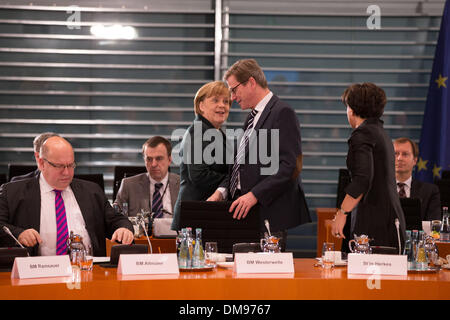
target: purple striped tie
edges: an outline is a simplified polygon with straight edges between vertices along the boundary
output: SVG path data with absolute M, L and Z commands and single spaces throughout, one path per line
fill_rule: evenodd
M 57 229 L 56 252 L 57 255 L 65 255 L 67 252 L 68 227 L 67 225 L 66 212 L 63 200 L 61 194 L 62 190 L 53 190 L 55 193 L 55 199 L 56 221 Z

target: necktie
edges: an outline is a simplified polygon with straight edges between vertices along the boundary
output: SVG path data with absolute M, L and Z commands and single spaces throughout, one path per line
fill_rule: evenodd
M 66 212 L 64 202 L 61 195 L 62 190 L 53 190 L 55 193 L 55 200 L 56 222 L 57 229 L 56 252 L 57 255 L 66 255 L 67 251 L 68 228 L 67 223 Z
M 239 168 L 245 156 L 245 151 L 248 146 L 249 142 L 249 136 L 253 127 L 254 118 L 259 111 L 252 109 L 250 116 L 248 120 L 246 128 L 243 136 L 244 142 L 241 141 L 235 159 L 232 170 L 232 173 L 230 183 L 230 189 L 231 197 L 233 198 L 235 194 L 238 182 L 238 176 Z
M 398 191 L 400 199 L 401 198 L 406 198 L 405 183 L 399 183 L 401 182 L 397 183 L 398 188 L 399 186 L 399 191 Z
M 154 214 L 154 218 L 161 218 L 163 214 L 162 209 L 163 209 L 162 198 L 160 192 L 160 188 L 164 185 L 161 183 L 156 183 L 155 186 L 155 190 L 153 194 L 152 203 L 152 211 Z

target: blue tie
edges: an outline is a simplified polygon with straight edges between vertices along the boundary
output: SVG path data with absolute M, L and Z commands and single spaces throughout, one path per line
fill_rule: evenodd
M 244 143 L 241 142 L 238 149 L 233 166 L 231 178 L 230 183 L 230 189 L 231 197 L 233 198 L 235 194 L 238 182 L 238 174 L 240 165 L 244 159 L 245 155 L 245 151 L 248 147 L 249 141 L 249 136 L 253 127 L 254 119 L 258 111 L 252 108 L 243 137 Z
M 153 194 L 152 203 L 152 211 L 154 214 L 154 218 L 161 218 L 163 215 L 162 208 L 163 210 L 162 198 L 160 192 L 160 188 L 164 185 L 161 183 L 156 183 L 155 186 L 155 190 Z

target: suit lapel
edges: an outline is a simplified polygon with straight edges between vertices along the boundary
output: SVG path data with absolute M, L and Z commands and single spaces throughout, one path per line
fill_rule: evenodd
M 35 179 L 31 180 L 32 182 L 30 183 L 29 190 L 29 203 L 33 204 L 29 208 L 30 212 L 30 223 L 32 227 L 33 228 L 38 232 L 40 232 L 41 199 L 39 180 L 39 174 Z
M 274 106 L 275 102 L 278 99 L 274 94 L 267 104 L 264 109 L 263 112 L 258 120 L 258 121 L 254 129 L 257 130 L 261 128 L 265 122 L 271 112 L 272 107 Z
M 150 185 L 150 181 L 148 176 L 148 172 L 147 174 L 142 174 L 140 178 L 140 190 L 134 190 L 138 193 L 136 194 L 141 194 L 142 199 L 140 201 L 147 199 L 148 199 L 147 203 L 149 211 L 150 209 L 151 211 L 151 204 Z M 142 195 L 141 193 L 142 191 Z
M 170 173 L 169 172 L 169 177 L 168 181 L 170 193 L 172 208 L 172 212 L 173 212 L 175 205 L 176 199 L 177 201 L 178 194 L 177 190 L 179 189 L 179 186 L 177 186 L 177 181 L 175 177 Z
M 411 186 L 410 194 L 410 198 L 419 198 L 419 194 L 420 184 L 414 179 L 412 179 Z

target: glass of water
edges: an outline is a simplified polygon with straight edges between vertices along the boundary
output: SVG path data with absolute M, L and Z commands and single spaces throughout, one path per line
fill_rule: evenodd
M 80 269 L 86 271 L 92 271 L 93 267 L 93 251 L 92 246 L 88 245 L 89 246 L 85 246 L 85 252 L 84 257 L 80 263 Z
M 206 242 L 205 245 L 205 264 L 207 265 L 216 266 L 216 264 L 218 252 L 217 242 Z
M 334 267 L 334 254 L 335 248 L 334 243 L 326 242 L 323 243 L 322 258 L 322 267 L 325 269 L 330 269 Z

